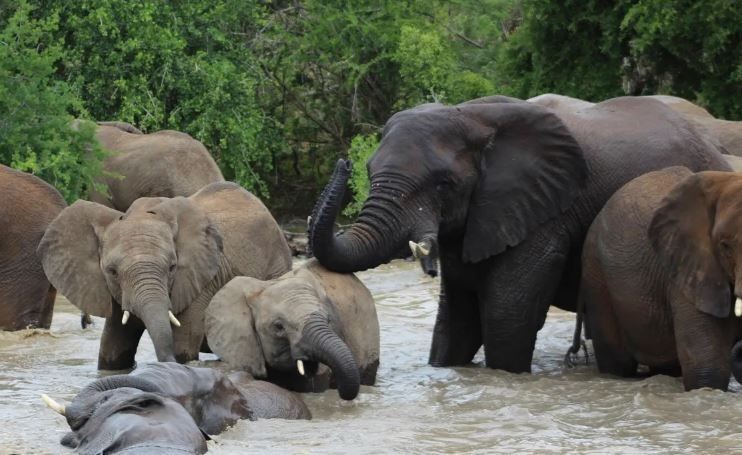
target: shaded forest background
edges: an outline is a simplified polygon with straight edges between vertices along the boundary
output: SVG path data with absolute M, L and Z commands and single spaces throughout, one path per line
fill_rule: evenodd
M 128 121 L 148 132 L 169 128 L 184 131 L 205 143 L 226 176 L 261 196 L 279 219 L 307 214 L 339 156 L 356 159 L 352 186 L 361 199 L 365 190 L 365 160 L 378 144 L 378 132 L 391 113 L 428 101 L 453 103 L 496 93 L 525 99 L 549 91 L 592 101 L 628 94 L 672 94 L 694 101 L 721 118 L 742 120 L 742 10 L 737 0 L 580 0 L 380 0 L 210 1 L 103 0 L 0 0 L 0 162 L 38 175 L 57 187 L 69 201 L 86 195 L 106 153 L 93 145 L 93 128 L 69 129 L 72 118 Z

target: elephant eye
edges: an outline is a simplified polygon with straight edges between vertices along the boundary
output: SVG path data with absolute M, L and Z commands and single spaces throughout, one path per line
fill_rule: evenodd
M 107 270 L 110 275 L 115 277 L 116 275 L 117 277 L 117 271 L 115 267 L 111 266 L 110 268 L 109 266 Z
M 176 263 L 172 263 L 169 268 L 169 271 L 172 272 L 174 271 L 176 267 Z
M 273 329 L 278 333 L 283 332 L 284 330 L 284 326 L 282 322 L 280 321 L 274 321 L 272 325 L 273 325 Z

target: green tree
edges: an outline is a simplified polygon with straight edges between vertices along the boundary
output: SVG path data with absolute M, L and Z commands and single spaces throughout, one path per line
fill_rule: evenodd
M 73 115 L 84 115 L 85 111 L 81 102 L 67 84 L 54 77 L 55 67 L 62 59 L 62 49 L 52 35 L 57 29 L 57 17 L 53 15 L 43 20 L 31 19 L 33 8 L 23 0 L 13 11 L 4 11 L 0 19 L 0 129 L 0 161 L 4 164 L 36 175 L 56 187 L 68 202 L 85 197 L 94 185 L 94 179 L 101 171 L 101 163 L 105 156 L 94 138 L 94 125 L 86 121 L 73 128 Z

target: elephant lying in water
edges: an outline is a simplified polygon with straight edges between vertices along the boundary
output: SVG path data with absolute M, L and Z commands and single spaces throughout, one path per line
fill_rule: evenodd
M 636 376 L 638 363 L 648 366 L 653 373 L 682 374 L 685 390 L 706 387 L 727 390 L 730 373 L 730 349 L 742 336 L 742 315 L 742 238 L 738 235 L 742 228 L 742 174 L 726 172 L 702 172 L 694 174 L 684 167 L 673 167 L 643 175 L 629 182 L 611 197 L 590 227 L 584 246 L 579 312 L 585 314 L 587 331 L 592 339 L 599 371 L 624 376 Z M 731 369 L 738 381 L 742 380 L 742 342 L 735 346 Z
M 254 420 L 258 418 L 308 419 L 312 416 L 302 400 L 295 394 L 263 381 L 255 381 L 240 372 L 227 376 L 214 369 L 193 367 L 172 363 L 153 363 L 140 366 L 128 375 L 118 375 L 101 378 L 88 385 L 66 407 L 44 395 L 44 399 L 50 407 L 64 415 L 72 431 L 63 437 L 62 444 L 76 449 L 81 453 L 111 453 L 127 449 L 158 448 L 177 450 L 191 450 L 191 454 L 206 452 L 204 434 L 218 434 L 241 419 Z
M 374 385 L 379 361 L 379 327 L 374 302 L 367 288 L 353 274 L 339 274 L 327 270 L 315 260 L 310 260 L 302 266 L 274 280 L 266 281 L 245 277 L 234 278 L 215 295 L 206 313 L 206 328 L 210 346 L 216 354 L 229 363 L 246 370 L 255 377 L 266 377 L 286 387 L 301 391 L 321 391 L 327 388 L 329 379 L 336 384 L 341 398 L 351 400 L 357 396 L 360 384 Z M 332 369 L 332 379 L 328 373 L 317 374 L 320 361 Z
M 132 367 L 140 337 L 146 328 L 153 342 L 158 360 L 183 362 L 196 359 L 204 340 L 203 312 L 214 294 L 234 276 L 250 276 L 262 279 L 278 277 L 291 268 L 291 256 L 285 238 L 271 214 L 258 198 L 234 183 L 219 182 L 208 185 L 189 198 L 139 198 L 125 214 L 91 202 L 79 201 L 62 211 L 49 226 L 37 250 L 49 280 L 75 305 L 87 313 L 106 318 L 98 360 L 98 369 L 119 370 Z

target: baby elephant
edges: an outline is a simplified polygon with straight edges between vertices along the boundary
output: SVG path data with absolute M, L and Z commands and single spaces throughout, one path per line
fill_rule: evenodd
M 72 431 L 62 439 L 62 444 L 75 448 L 81 453 L 108 453 L 135 448 L 169 449 L 176 453 L 187 449 L 194 453 L 206 452 L 204 434 L 218 434 L 240 419 L 273 418 L 298 419 L 310 419 L 311 415 L 301 399 L 295 394 L 263 381 L 255 381 L 241 373 L 228 377 L 215 369 L 191 367 L 175 363 L 154 363 L 141 366 L 128 375 L 118 375 L 101 378 L 88 385 L 66 407 L 43 395 L 48 405 L 65 416 Z
M 733 316 L 742 316 L 742 212 L 742 174 L 727 172 L 702 172 L 694 174 L 684 167 L 673 167 L 643 175 L 628 183 L 613 195 L 593 222 L 584 244 L 580 304 L 586 315 L 586 327 L 593 341 L 598 367 L 601 372 L 625 376 L 636 375 L 638 362 L 648 366 L 651 373 L 682 374 L 685 390 L 705 387 L 727 390 L 731 369 L 738 381 L 742 380 L 742 360 L 734 355 L 730 368 L 730 350 L 742 333 L 742 319 Z
M 373 385 L 379 362 L 379 327 L 374 302 L 367 288 L 353 274 L 340 274 L 328 271 L 315 260 L 310 260 L 302 266 L 274 280 L 266 281 L 245 277 L 234 278 L 214 296 L 206 312 L 206 328 L 210 346 L 215 354 L 231 364 L 247 371 L 254 376 L 271 380 L 294 390 L 307 391 L 321 391 L 335 383 L 341 398 L 351 400 L 357 396 L 360 384 Z M 332 373 L 318 370 L 320 362 L 331 369 Z

